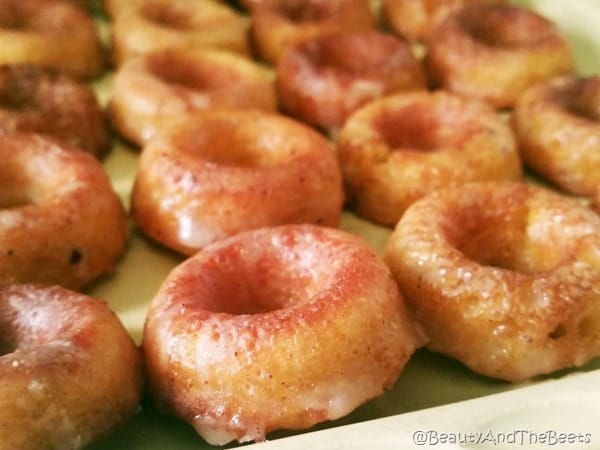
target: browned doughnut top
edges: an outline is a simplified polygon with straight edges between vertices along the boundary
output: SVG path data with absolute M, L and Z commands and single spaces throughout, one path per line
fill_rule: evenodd
M 109 133 L 104 114 L 92 89 L 88 86 L 78 82 L 63 74 L 28 65 L 10 66 L 0 66 L 0 130 L 7 132 L 24 131 L 48 134 L 65 142 L 100 157 L 106 151 L 110 143 Z

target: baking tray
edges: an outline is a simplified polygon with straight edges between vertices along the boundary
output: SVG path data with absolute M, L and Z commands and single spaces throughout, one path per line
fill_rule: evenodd
M 303 432 L 277 432 L 270 435 L 263 448 L 288 449 L 320 449 L 405 448 L 413 446 L 503 448 L 533 444 L 575 448 L 600 448 L 600 430 L 594 435 L 600 415 L 600 357 L 578 370 L 569 370 L 524 383 L 506 383 L 477 375 L 456 361 L 421 349 L 413 356 L 393 388 L 382 396 L 367 403 L 345 418 L 323 424 Z M 106 299 L 119 316 L 135 340 L 139 343 L 149 302 L 170 270 L 183 260 L 180 256 L 148 241 L 134 230 L 125 254 L 113 273 L 87 289 L 90 295 Z M 89 446 L 87 450 L 195 450 L 212 448 L 199 437 L 191 426 L 172 416 L 158 412 L 147 395 L 136 416 L 109 436 Z M 532 8 L 554 21 L 563 29 L 572 43 L 579 73 L 587 75 L 600 73 L 600 0 L 523 0 L 515 2 Z M 112 151 L 103 162 L 127 208 L 138 156 L 136 150 L 117 140 Z M 347 212 L 342 219 L 342 228 L 361 235 L 380 253 L 392 230 L 371 224 Z M 108 73 L 95 84 L 102 103 L 109 99 L 112 74 Z

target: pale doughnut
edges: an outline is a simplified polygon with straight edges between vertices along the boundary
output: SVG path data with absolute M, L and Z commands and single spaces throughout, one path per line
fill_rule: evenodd
M 589 198 L 600 212 L 600 76 L 580 77 L 572 76 L 553 79 L 535 86 L 527 90 L 517 103 L 512 117 L 524 162 L 542 177 L 568 192 Z
M 3 0 L 0 4 L 0 64 L 28 64 L 60 70 L 78 78 L 88 78 L 98 75 L 104 67 L 104 60 L 100 39 L 93 21 L 82 8 L 68 2 L 57 0 Z
M 280 428 L 299 429 L 346 415 L 365 401 L 379 395 L 393 384 L 410 356 L 423 341 L 407 314 L 386 266 L 368 245 L 359 237 L 340 230 L 308 225 L 290 225 L 245 232 L 207 247 L 171 272 L 152 301 L 144 330 L 143 347 L 150 387 L 158 404 L 191 423 L 203 438 L 214 445 L 232 441 L 264 440 L 266 433 Z
M 433 85 L 462 95 L 481 99 L 498 108 L 512 107 L 524 90 L 537 82 L 559 75 L 574 72 L 574 61 L 571 48 L 565 36 L 557 26 L 532 10 L 512 5 L 481 3 L 466 7 L 448 17 L 434 32 L 427 42 L 426 65 Z
M 141 399 L 143 380 L 141 355 L 120 321 L 105 302 L 59 287 L 26 284 L 0 287 L 0 424 L 0 446 L 1 450 L 80 449 L 95 439 L 104 435 L 133 416 Z
M 436 188 L 473 181 L 498 180 L 516 180 L 522 177 L 521 164 L 512 130 L 498 114 L 484 103 L 442 91 L 395 94 L 372 102 L 359 109 L 347 121 L 337 137 L 337 151 L 343 175 L 348 200 L 361 216 L 378 223 L 394 226 L 408 205 Z
M 170 118 L 174 118 L 199 110 L 218 108 L 258 109 L 273 112 L 277 111 L 277 96 L 275 86 L 275 76 L 273 71 L 236 54 L 214 49 L 163 49 L 129 60 L 119 68 L 114 78 L 109 110 L 112 123 L 119 133 L 127 139 L 141 146 L 157 133 Z
M 112 41 L 113 59 L 117 65 L 122 64 L 125 60 L 157 50 L 171 47 L 188 48 L 210 47 L 231 51 L 246 55 L 249 53 L 248 32 L 249 20 L 236 11 L 226 5 L 209 0 L 146 0 L 126 9 L 115 17 L 113 24 Z
M 401 218 L 386 248 L 385 257 L 410 307 L 430 338 L 429 348 L 457 359 L 480 374 L 512 381 L 518 381 L 570 367 L 580 366 L 600 354 L 600 217 L 572 199 L 541 188 L 518 183 L 474 183 L 440 190 L 414 203 Z

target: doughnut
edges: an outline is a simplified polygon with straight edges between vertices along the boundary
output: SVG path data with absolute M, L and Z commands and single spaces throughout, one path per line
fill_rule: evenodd
M 141 355 L 119 320 L 105 302 L 58 286 L 24 284 L 0 287 L 0 422 L 1 444 L 3 449 L 35 450 L 44 449 L 79 449 L 123 423 L 136 412 L 140 400 L 143 381 Z
M 48 134 L 69 144 L 101 157 L 108 149 L 110 142 L 109 130 L 104 115 L 93 90 L 88 86 L 64 74 L 46 69 L 27 65 L 0 65 L 0 130 L 9 133 L 18 131 Z
M 350 114 L 364 104 L 374 99 L 394 92 L 410 90 L 422 90 L 426 88 L 425 77 L 420 64 L 412 54 L 407 43 L 392 36 L 373 30 L 344 32 L 314 38 L 304 41 L 290 48 L 279 61 L 277 68 L 277 86 L 282 109 L 296 118 L 335 134 Z
M 262 59 L 271 64 L 276 64 L 289 46 L 310 38 L 342 31 L 356 31 L 375 28 L 375 20 L 367 0 L 312 0 L 308 1 L 294 0 L 282 0 L 271 2 L 264 2 L 255 6 L 251 11 L 251 18 L 250 35 L 255 51 Z
M 84 10 L 75 4 L 58 0 L 1 0 L 0 9 L 0 64 L 29 64 L 59 70 L 77 78 L 86 79 L 98 75 L 104 67 L 104 60 L 101 43 L 94 23 Z
M 517 102 L 512 117 L 523 160 L 533 170 L 565 191 L 590 198 L 600 212 L 600 76 L 567 76 L 553 79 L 536 85 L 527 90 Z
M 392 31 L 412 42 L 425 42 L 436 27 L 440 25 L 448 16 L 467 5 L 478 3 L 506 3 L 506 0 L 415 0 L 410 1 L 402 0 L 383 0 L 382 9 L 382 14 L 385 22 Z
M 443 91 L 431 92 L 425 91 L 395 94 L 372 102 L 359 109 L 346 121 L 337 138 L 337 153 L 342 170 L 347 198 L 359 215 L 377 223 L 394 226 L 406 208 L 416 200 L 434 189 L 471 181 L 518 180 L 523 174 L 514 136 L 508 124 L 487 104 Z
M 546 189 L 521 183 L 481 182 L 438 190 L 414 203 L 401 218 L 387 245 L 384 256 L 407 302 L 429 339 L 429 348 L 458 360 L 479 374 L 510 381 L 520 381 L 566 368 L 582 365 L 600 353 L 600 216 L 572 199 Z
M 128 61 L 121 66 L 114 77 L 113 86 L 113 93 L 109 106 L 111 121 L 121 135 L 140 146 L 146 142 L 163 127 L 167 119 L 198 110 L 213 108 L 229 108 L 256 109 L 277 112 L 277 97 L 273 71 L 239 55 L 220 50 L 208 49 L 162 49 Z
M 425 58 L 426 67 L 434 86 L 452 91 L 463 95 L 482 99 L 497 108 L 510 108 L 526 88 L 540 81 L 574 71 L 574 61 L 570 45 L 559 29 L 552 23 L 538 14 L 523 7 L 498 4 L 476 4 L 464 8 L 448 17 L 433 33 L 428 41 L 428 48 Z
M 213 1 L 183 0 L 146 0 L 132 5 L 116 15 L 113 23 L 112 40 L 113 58 L 118 66 L 127 59 L 161 49 L 169 47 L 189 48 L 208 47 L 232 51 L 245 55 L 249 53 L 248 33 L 249 21 L 230 7 Z
M 9 284 L 30 282 L 61 285 L 74 289 L 79 288 L 112 269 L 122 252 L 128 235 L 126 217 L 119 199 L 113 190 L 109 179 L 100 163 L 91 155 L 60 142 L 40 135 L 15 133 L 8 135 L 0 133 L 0 248 L 0 286 Z
M 143 349 L 150 388 L 158 405 L 190 423 L 207 442 L 221 445 L 230 441 L 262 441 L 269 432 L 278 429 L 301 429 L 346 415 L 364 402 L 381 394 L 394 383 L 413 351 L 422 345 L 424 339 L 407 315 L 401 298 L 385 264 L 362 239 L 345 231 L 311 225 L 287 225 L 244 232 L 206 247 L 170 272 L 152 301 L 144 328 Z
M 146 145 L 141 153 L 132 194 L 132 217 L 141 230 L 152 239 L 184 254 L 192 254 L 212 242 L 245 230 L 291 223 L 314 223 L 329 226 L 339 225 L 343 199 L 341 176 L 332 147 L 326 138 L 302 124 L 282 116 L 258 111 L 228 110 L 201 111 L 171 126 Z

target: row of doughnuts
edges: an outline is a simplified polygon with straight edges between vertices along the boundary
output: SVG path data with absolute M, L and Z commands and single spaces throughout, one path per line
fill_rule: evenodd
M 129 231 L 126 213 L 100 160 L 110 150 L 112 138 L 107 119 L 92 88 L 83 82 L 101 74 L 105 66 L 105 58 L 96 26 L 80 4 L 58 1 L 8 0 L 0 3 L 0 150 L 0 354 L 0 449 L 79 449 L 108 433 L 131 418 L 138 410 L 144 386 L 142 359 L 138 348 L 108 302 L 76 292 L 113 269 L 126 249 Z
M 341 179 L 330 141 L 293 120 L 254 111 L 210 111 L 192 115 L 192 120 L 155 120 L 150 125 L 167 131 L 141 131 L 136 123 L 129 128 L 140 135 L 140 164 L 132 199 L 134 220 L 152 238 L 192 257 L 170 275 L 152 302 L 144 335 L 144 355 L 151 388 L 156 400 L 193 424 L 205 439 L 214 443 L 263 439 L 272 429 L 305 427 L 346 414 L 393 383 L 412 352 L 428 340 L 432 349 L 450 354 L 483 374 L 508 379 L 521 379 L 572 365 L 581 365 L 597 353 L 596 313 L 598 274 L 597 216 L 567 200 L 548 198 L 521 185 L 471 185 L 423 201 L 390 242 L 386 259 L 402 292 L 392 283 L 389 270 L 361 240 L 342 232 L 314 226 L 285 226 L 241 233 L 244 228 L 293 222 L 292 217 L 322 225 L 336 226 L 342 207 Z M 493 118 L 489 108 L 451 94 L 418 92 L 385 100 L 386 115 L 367 105 L 364 126 L 373 126 L 393 148 L 418 143 L 431 154 L 438 144 L 473 140 L 473 149 L 492 147 L 476 160 L 486 171 L 490 159 L 502 161 L 509 179 L 521 177 L 508 127 Z M 455 269 L 461 271 L 461 279 L 443 275 L 442 292 L 454 283 L 469 283 L 477 270 L 456 269 L 455 260 L 433 268 L 426 263 L 449 245 L 484 265 L 507 267 L 517 272 L 552 271 L 552 277 L 532 275 L 534 291 L 541 293 L 530 302 L 550 299 L 552 313 L 539 319 L 539 331 L 514 339 L 524 328 L 518 323 L 511 327 L 493 308 L 497 300 L 494 288 L 488 288 L 494 326 L 487 329 L 463 321 L 447 322 L 471 306 L 472 293 L 457 290 L 458 312 L 437 311 L 436 287 L 423 287 L 422 281 Z M 222 54 L 214 51 L 170 50 L 152 56 L 154 69 L 179 87 L 206 76 L 220 62 L 216 57 L 199 68 L 185 60 L 186 54 Z M 444 201 L 442 232 L 425 230 L 411 247 L 395 241 L 423 229 L 438 202 Z M 490 227 L 497 220 L 486 215 L 490 204 L 498 217 L 508 215 L 514 223 L 524 223 L 531 240 Z M 174 101 L 158 101 L 161 109 L 187 115 L 197 102 L 180 88 Z M 531 341 L 546 351 L 528 367 L 514 355 L 532 350 Z M 401 298 L 405 296 L 427 334 L 426 339 L 409 319 Z M 254 92 L 272 105 L 273 91 L 257 84 L 242 95 Z M 491 246 L 489 254 L 479 255 L 477 245 L 492 234 L 500 236 Z M 246 82 L 246 75 L 231 79 L 226 71 L 218 73 L 217 84 Z M 577 308 L 569 308 L 551 293 L 566 290 Z M 551 254 L 541 243 L 557 239 L 566 242 Z M 449 242 L 429 244 L 421 235 L 445 235 Z M 184 29 L 181 16 L 167 14 L 164 22 Z M 390 151 L 375 150 L 375 164 L 388 161 Z M 550 218 L 570 224 L 567 231 L 547 226 Z M 333 45 L 332 53 L 343 60 L 348 47 Z M 506 358 L 493 357 L 502 368 L 490 364 L 489 347 Z M 460 166 L 451 153 L 446 164 L 450 172 Z M 265 222 L 253 223 L 259 211 L 267 210 Z M 523 313 L 518 305 L 505 315 L 521 317 Z M 491 254 L 506 245 L 508 254 L 499 258 Z M 423 136 L 423 127 L 435 127 L 434 137 Z M 384 206 L 390 201 L 385 195 L 372 200 Z M 163 4 L 150 12 L 164 18 Z M 465 197 L 473 200 L 460 205 L 461 216 L 454 206 Z M 501 333 L 504 341 L 480 338 Z M 446 348 L 446 342 L 455 342 L 460 351 Z M 228 231 L 233 216 L 241 223 Z M 536 220 L 529 221 L 524 213 L 530 209 Z M 113 105 L 128 91 L 113 95 Z M 483 343 L 479 350 L 471 346 L 478 338 Z M 401 120 L 388 113 L 397 107 Z M 423 272 L 410 275 L 414 267 L 423 267 Z M 292 373 L 306 373 L 306 378 L 293 378 Z M 145 85 L 138 92 L 155 93 Z M 469 220 L 473 209 L 483 211 Z M 366 335 L 373 339 L 363 346 Z M 327 372 L 326 380 L 316 375 Z

